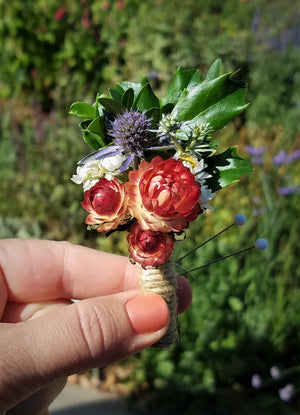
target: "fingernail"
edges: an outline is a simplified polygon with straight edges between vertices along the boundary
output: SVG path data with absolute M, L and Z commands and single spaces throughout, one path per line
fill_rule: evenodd
M 153 333 L 163 328 L 168 324 L 169 320 L 169 313 L 167 305 L 165 301 L 159 295 L 155 294 L 147 294 L 143 295 L 140 295 L 129 300 L 125 305 L 126 310 L 133 329 L 137 334 Z

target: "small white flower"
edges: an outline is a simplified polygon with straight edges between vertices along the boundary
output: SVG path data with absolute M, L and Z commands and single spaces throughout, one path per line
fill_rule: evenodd
M 120 172 L 120 167 L 126 158 L 123 154 L 118 154 L 113 156 L 104 158 L 99 160 L 94 160 L 90 161 L 83 165 L 79 165 L 77 168 L 76 175 L 73 175 L 71 179 L 74 183 L 79 184 L 83 184 L 83 189 L 84 191 L 88 190 L 96 184 L 99 179 L 103 177 L 108 180 L 112 180 L 114 176 L 118 175 Z
M 202 158 L 198 163 L 196 168 L 195 171 L 195 175 L 196 179 L 201 185 L 205 184 L 206 179 L 212 177 L 210 174 L 205 171 L 205 169 L 208 165 L 204 163 L 204 161 Z
M 208 203 L 214 198 L 215 194 L 206 186 L 208 185 L 202 185 L 201 188 L 201 194 L 200 196 L 199 203 L 202 209 L 207 210 L 207 209 L 212 210 L 214 210 L 214 208 Z
M 104 158 L 100 160 L 102 166 L 105 171 L 108 172 L 114 173 L 114 175 L 119 174 L 120 171 L 119 170 L 126 158 L 126 156 L 122 154 L 118 154 L 113 156 Z
M 201 195 L 199 201 L 201 208 L 205 210 L 209 209 L 210 210 L 215 210 L 210 204 L 209 206 L 209 201 L 213 199 L 215 195 L 208 187 L 205 183 L 207 179 L 211 177 L 211 175 L 205 171 L 207 164 L 205 164 L 204 159 L 199 159 L 193 154 L 189 154 L 181 157 L 179 152 L 178 152 L 172 157 L 177 160 L 181 160 L 183 165 L 189 168 L 190 172 L 195 175 L 195 179 L 201 186 Z

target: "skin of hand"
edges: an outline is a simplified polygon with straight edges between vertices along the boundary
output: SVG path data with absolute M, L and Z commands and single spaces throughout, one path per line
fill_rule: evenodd
M 60 242 L 25 239 L 0 240 L 0 415 L 46 415 L 50 404 L 63 388 L 69 375 L 122 360 L 155 343 L 167 330 L 169 319 L 169 313 L 166 303 L 160 296 L 138 289 L 137 267 L 131 264 L 128 258 L 90 249 L 65 242 Z M 178 290 L 178 313 L 184 312 L 190 305 L 192 297 L 191 287 L 183 277 L 179 277 Z

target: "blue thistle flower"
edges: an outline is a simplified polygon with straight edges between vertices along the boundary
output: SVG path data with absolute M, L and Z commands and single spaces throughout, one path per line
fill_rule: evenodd
M 130 110 L 116 116 L 115 119 L 110 121 L 110 128 L 107 133 L 113 138 L 113 144 L 92 153 L 80 160 L 78 164 L 83 165 L 93 160 L 99 160 L 119 154 L 123 154 L 127 156 L 124 162 L 120 168 L 120 172 L 124 172 L 129 167 L 132 161 L 135 165 L 137 157 L 139 158 L 143 156 L 143 150 L 151 149 L 152 137 L 150 129 L 152 119 L 146 118 L 145 111 L 142 112 Z
M 111 129 L 109 133 L 113 138 L 114 144 L 118 147 L 125 153 L 133 154 L 134 156 L 141 157 L 144 150 L 148 148 L 152 140 L 151 134 L 149 130 L 151 125 L 151 119 L 147 118 L 144 111 L 142 112 L 130 110 L 131 111 L 125 111 L 121 114 L 117 116 L 111 124 Z

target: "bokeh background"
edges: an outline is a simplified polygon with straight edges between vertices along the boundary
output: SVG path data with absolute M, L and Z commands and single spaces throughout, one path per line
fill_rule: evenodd
M 193 223 L 187 233 L 187 239 L 176 246 L 177 258 L 231 223 L 235 214 L 244 213 L 248 220 L 243 227 L 235 227 L 184 260 L 183 265 L 187 270 L 251 245 L 259 237 L 268 238 L 269 246 L 265 252 L 251 251 L 244 255 L 231 258 L 189 274 L 194 291 L 193 306 L 180 320 L 181 336 L 179 344 L 171 350 L 148 350 L 120 364 L 122 389 L 128 392 L 133 410 L 145 414 L 183 413 L 188 414 L 298 414 L 300 409 L 300 237 L 299 215 L 300 189 L 300 3 L 294 0 L 117 0 L 0 0 L 0 238 L 28 237 L 62 240 L 127 255 L 126 235 L 99 236 L 84 227 L 85 214 L 80 205 L 83 190 L 70 181 L 78 160 L 90 151 L 82 139 L 77 120 L 67 114 L 70 106 L 76 100 L 94 102 L 97 91 L 104 92 L 120 80 L 138 81 L 146 74 L 158 96 L 162 96 L 177 67 L 188 68 L 197 67 L 203 75 L 216 58 L 222 58 L 224 72 L 238 70 L 236 76 L 249 84 L 249 110 L 216 135 L 221 150 L 237 142 L 240 155 L 252 161 L 255 169 L 249 176 L 219 193 L 213 201 L 214 210 Z M 106 372 L 103 368 L 98 375 L 103 378 Z

